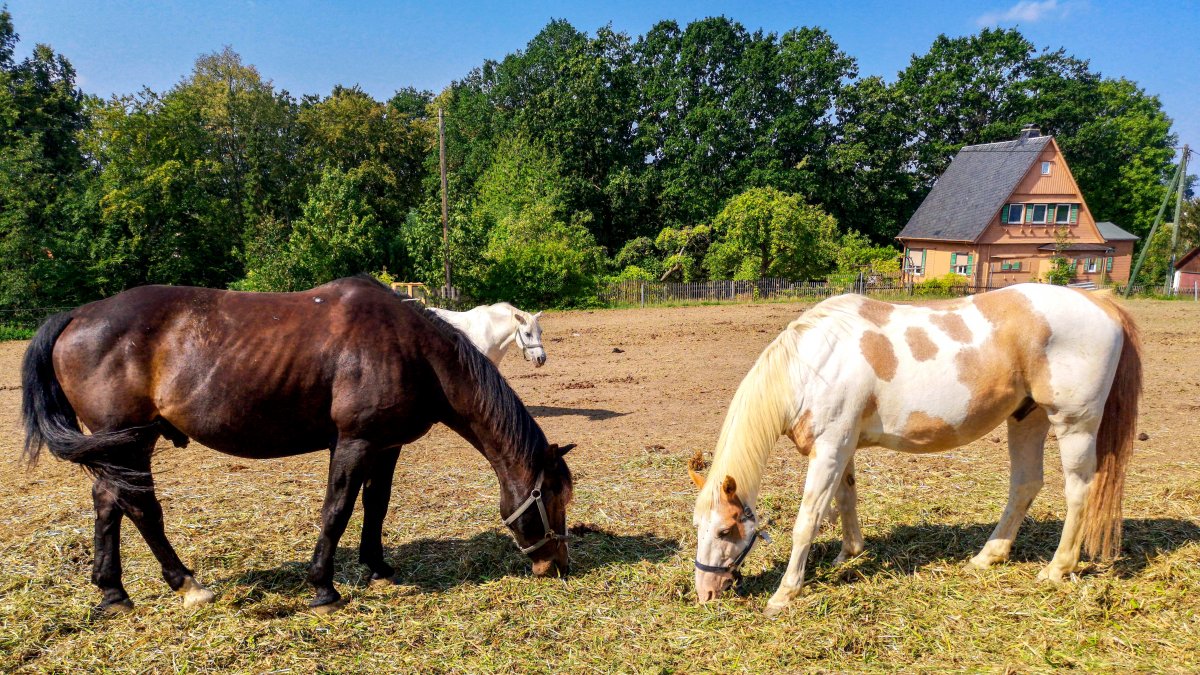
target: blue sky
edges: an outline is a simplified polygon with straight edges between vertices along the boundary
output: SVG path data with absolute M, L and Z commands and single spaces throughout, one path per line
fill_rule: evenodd
M 48 43 L 73 61 L 85 91 L 102 95 L 134 92 L 144 86 L 163 91 L 188 73 L 196 56 L 230 45 L 278 86 L 296 94 L 329 92 L 334 84 L 358 84 L 380 99 L 407 85 L 436 91 L 488 58 L 497 58 L 522 47 L 550 18 L 563 18 L 589 32 L 604 24 L 636 36 L 661 19 L 683 22 L 723 13 L 748 27 L 777 32 L 806 24 L 825 28 L 844 50 L 858 59 L 862 75 L 879 74 L 891 81 L 914 53 L 924 53 L 937 34 L 966 35 L 986 25 L 1018 26 L 1038 47 L 1064 48 L 1107 76 L 1125 76 L 1160 97 L 1182 141 L 1200 146 L 1200 39 L 1200 2 L 1193 0 L 1114 2 L 1103 0 L 1007 0 L 816 2 L 711 2 L 704 0 L 593 2 L 339 2 L 244 0 L 89 1 L 1 0 L 12 11 L 24 54 L 37 42 Z

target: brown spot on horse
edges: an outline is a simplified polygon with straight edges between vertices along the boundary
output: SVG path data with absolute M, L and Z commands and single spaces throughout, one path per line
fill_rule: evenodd
M 932 359 L 937 355 L 938 351 L 937 345 L 930 339 L 928 333 L 924 328 L 918 326 L 908 327 L 905 334 L 906 341 L 914 358 L 918 361 L 926 361 Z
M 973 338 L 972 332 L 959 314 L 948 312 L 946 313 L 935 313 L 930 317 L 930 321 L 952 339 L 958 342 L 965 343 L 971 342 Z
M 876 374 L 878 378 L 884 381 L 889 381 L 895 376 L 898 365 L 898 361 L 890 340 L 882 333 L 875 331 L 866 331 L 860 341 L 861 352 Z
M 878 301 L 867 298 L 863 298 L 858 311 L 860 316 L 869 321 L 878 327 L 884 327 L 888 322 L 891 315 L 895 308 L 893 304 Z

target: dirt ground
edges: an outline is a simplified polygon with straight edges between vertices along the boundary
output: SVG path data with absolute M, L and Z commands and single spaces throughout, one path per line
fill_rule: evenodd
M 302 580 L 316 535 L 326 469 L 325 454 L 257 462 L 225 456 L 196 445 L 180 451 L 163 442 L 155 466 L 169 534 L 186 563 L 219 595 L 216 605 L 186 612 L 161 579 L 155 562 L 131 526 L 123 534 L 126 585 L 138 609 L 130 616 L 100 620 L 89 615 L 99 593 L 90 585 L 92 519 L 89 482 L 80 470 L 48 457 L 28 472 L 19 462 L 19 365 L 26 343 L 0 344 L 0 669 L 291 670 L 561 671 L 834 670 L 1042 669 L 1059 666 L 1185 670 L 1197 666 L 1200 625 L 1200 303 L 1139 301 L 1129 303 L 1144 332 L 1146 385 L 1139 426 L 1149 439 L 1138 443 L 1127 482 L 1125 563 L 1094 567 L 1075 584 L 1048 592 L 1033 580 L 1055 546 L 1064 511 L 1057 451 L 1050 443 L 1045 486 L 1016 542 L 1013 563 L 989 572 L 966 571 L 961 565 L 981 546 L 1002 508 L 1008 487 L 1003 427 L 953 452 L 918 457 L 870 449 L 858 453 L 860 510 L 869 544 L 865 562 L 830 571 L 839 533 L 827 530 L 814 552 L 809 590 L 781 622 L 764 623 L 759 614 L 785 567 L 806 461 L 781 440 L 771 461 L 760 508 L 772 521 L 775 543 L 754 550 L 742 596 L 701 608 L 693 606 L 690 558 L 695 548 L 686 460 L 696 450 L 710 451 L 733 391 L 762 348 L 806 305 L 759 304 L 546 313 L 542 320 L 549 363 L 539 370 L 511 352 L 502 369 L 553 442 L 579 444 L 568 457 L 577 481 L 570 523 L 587 525 L 572 551 L 577 574 L 567 583 L 535 581 L 499 523 L 494 474 L 468 443 L 440 427 L 402 453 L 383 539 L 404 584 L 392 591 L 369 588 L 357 563 L 357 513 L 339 550 L 337 582 L 351 604 L 326 619 L 302 611 L 311 593 Z

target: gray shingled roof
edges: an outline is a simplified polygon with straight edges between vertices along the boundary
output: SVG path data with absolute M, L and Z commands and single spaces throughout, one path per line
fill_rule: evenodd
M 1107 241 L 1132 240 L 1139 240 L 1138 236 L 1131 233 L 1110 222 L 1104 221 L 1096 222 L 1097 228 L 1103 238 Z
M 939 239 L 957 241 L 974 241 L 979 237 L 1050 141 L 1049 135 L 1032 138 L 970 146 L 962 148 L 900 233 L 897 238 Z

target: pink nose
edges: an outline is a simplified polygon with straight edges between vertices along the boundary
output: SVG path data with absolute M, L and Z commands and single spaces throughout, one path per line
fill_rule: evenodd
M 696 570 L 695 579 L 698 601 L 702 604 L 717 599 L 721 594 L 732 586 L 733 582 L 732 574 L 718 574 Z

